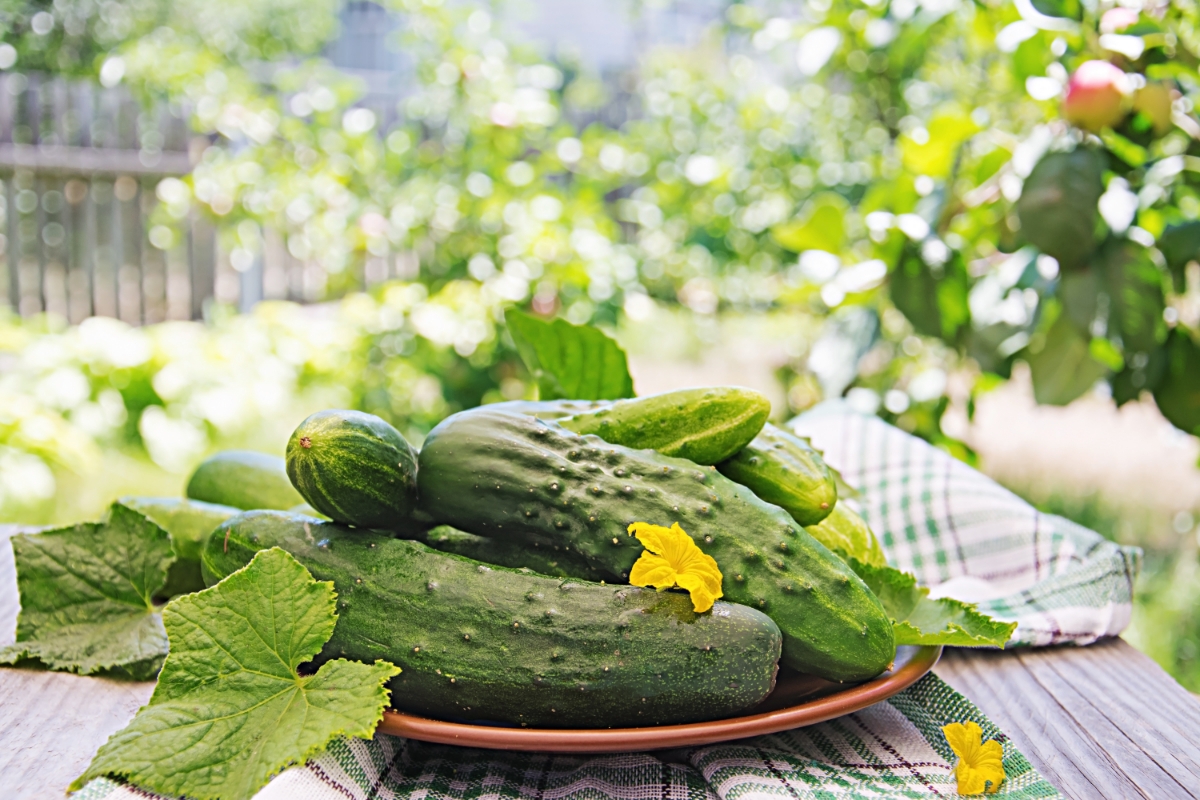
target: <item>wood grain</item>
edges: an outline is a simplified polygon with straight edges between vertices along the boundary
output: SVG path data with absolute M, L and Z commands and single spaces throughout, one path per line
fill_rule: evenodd
M 1200 783 L 1200 745 L 1195 732 L 1200 729 L 1200 702 L 1147 657 L 1118 638 L 1083 647 L 1068 646 L 1010 651 L 948 651 L 934 672 L 975 703 L 995 722 L 1050 782 L 1072 798 L 1193 798 Z
M 1200 774 L 1200 702 L 1148 658 L 1118 638 L 1083 648 L 1071 646 L 1007 651 L 949 650 L 934 671 L 990 717 L 1046 778 L 1070 798 L 1195 798 Z M 123 727 L 150 695 L 154 683 L 135 683 L 25 669 L 0 668 L 0 793 L 7 800 L 59 798 L 110 734 Z M 0 644 L 13 640 L 18 602 L 9 536 L 18 529 L 0 525 Z

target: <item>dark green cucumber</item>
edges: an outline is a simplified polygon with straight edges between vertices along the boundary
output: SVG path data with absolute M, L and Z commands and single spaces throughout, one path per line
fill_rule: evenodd
M 200 557 L 208 535 L 224 521 L 240 512 L 238 508 L 185 499 L 165 497 L 131 497 L 122 497 L 118 502 L 141 513 L 169 533 L 177 559 L 169 569 L 166 583 L 159 593 L 164 598 L 198 591 L 206 587 L 201 575 Z
M 293 486 L 287 475 L 284 458 L 253 451 L 227 450 L 213 455 L 200 464 L 190 478 L 186 490 L 186 496 L 191 499 L 248 510 L 254 509 L 285 510 L 296 506 L 306 501 Z
M 560 419 L 559 424 L 575 433 L 597 435 L 605 441 L 639 449 L 648 448 L 669 456 L 685 458 L 702 465 L 717 464 L 735 454 L 754 439 L 770 416 L 771 404 L 765 396 L 755 391 L 739 387 L 711 387 L 675 391 L 633 399 L 616 401 L 610 406 Z
M 334 521 L 359 527 L 409 530 L 416 503 L 416 451 L 393 426 L 377 416 L 350 410 L 326 410 L 311 415 L 296 428 L 287 444 L 286 469 L 291 482 L 312 507 Z
M 421 534 L 414 538 L 439 551 L 464 556 L 489 564 L 513 568 L 526 568 L 542 575 L 579 578 L 599 582 L 609 577 L 605 571 L 593 567 L 587 559 L 575 552 L 563 546 L 514 544 L 508 540 L 479 536 L 461 531 L 447 525 L 441 525 Z
M 718 602 L 710 613 L 694 614 L 687 595 L 553 578 L 483 564 L 430 549 L 421 543 L 280 512 L 249 512 L 229 520 L 213 534 L 203 557 L 205 577 L 210 584 L 247 564 L 258 550 L 278 546 L 295 556 L 318 580 L 332 580 L 337 592 L 338 623 L 317 662 L 340 656 L 362 661 L 389 660 L 404 670 L 390 684 L 393 706 L 427 716 L 500 721 L 546 727 L 619 727 L 688 722 L 732 715 L 761 701 L 773 688 L 781 638 L 776 624 L 751 608 Z
M 818 524 L 806 528 L 811 535 L 831 550 L 845 557 L 852 557 L 871 566 L 887 566 L 887 560 L 875 535 L 863 518 L 851 509 L 843 502 L 838 502 L 830 514 Z
M 569 546 L 622 583 L 643 548 L 625 529 L 635 520 L 666 526 L 678 522 L 721 567 L 725 599 L 762 609 L 778 623 L 784 635 L 784 664 L 836 681 L 862 680 L 878 674 L 894 659 L 892 625 L 875 595 L 841 560 L 809 535 L 782 510 L 757 498 L 750 490 L 690 461 L 607 443 L 595 436 L 579 436 L 553 423 L 487 407 L 452 415 L 428 435 L 419 457 L 418 483 L 422 507 L 437 521 L 476 534 L 528 545 Z
M 815 525 L 831 513 L 837 501 L 837 490 L 834 476 L 817 451 L 806 440 L 767 423 L 753 441 L 731 458 L 717 465 L 718 470 L 727 477 L 749 488 L 763 500 L 783 508 L 802 526 Z

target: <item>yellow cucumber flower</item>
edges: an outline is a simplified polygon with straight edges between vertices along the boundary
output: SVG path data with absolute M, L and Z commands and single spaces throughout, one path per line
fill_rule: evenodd
M 996 792 L 1006 778 L 1002 762 L 1003 746 L 993 739 L 982 743 L 982 730 L 976 722 L 963 723 L 953 723 L 943 727 L 943 732 L 950 747 L 959 758 L 955 771 L 958 793 L 962 795 L 971 795 Z
M 629 582 L 637 586 L 654 586 L 659 592 L 676 586 L 689 592 L 696 613 L 707 612 L 722 595 L 722 575 L 715 560 L 701 551 L 690 536 L 676 523 L 669 528 L 636 521 L 628 527 L 628 533 L 637 537 L 645 549 L 631 570 Z

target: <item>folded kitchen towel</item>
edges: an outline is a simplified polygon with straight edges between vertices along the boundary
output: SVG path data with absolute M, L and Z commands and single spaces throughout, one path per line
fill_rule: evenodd
M 1061 796 L 972 703 L 932 674 L 889 700 L 832 721 L 771 736 L 655 753 L 588 756 L 500 752 L 435 745 L 381 735 L 370 741 L 340 739 L 310 764 L 285 771 L 258 794 L 259 800 L 470 798 L 742 800 L 771 797 L 832 800 L 955 795 L 954 757 L 940 729 L 951 722 L 977 721 L 987 738 L 1002 742 L 1006 777 L 997 798 L 1056 798 Z M 842 403 L 831 401 L 792 421 L 791 426 L 825 452 L 826 458 L 861 495 L 854 501 L 879 535 L 891 562 L 944 594 L 977 603 L 985 612 L 1019 623 L 1012 644 L 1087 643 L 1122 630 L 1128 623 L 1140 551 L 1118 546 L 1067 520 L 1041 513 L 993 481 L 928 444 L 874 417 L 859 415 Z M 115 800 L 155 797 L 110 780 L 97 779 L 75 795 L 82 800 Z
M 1120 546 L 1069 520 L 1041 512 L 978 471 L 933 446 L 875 417 L 855 413 L 844 402 L 831 400 L 789 422 L 790 429 L 807 438 L 861 495 L 849 502 L 858 509 L 878 536 L 892 565 L 914 574 L 922 585 L 933 587 L 934 593 L 976 603 L 983 613 L 1019 624 L 1009 645 L 1089 644 L 1101 637 L 1118 635 L 1130 622 L 1134 581 L 1140 567 L 1141 549 Z
M 955 796 L 954 757 L 941 732 L 942 725 L 973 720 L 981 726 L 984 738 L 1001 741 L 1006 778 L 995 798 L 1058 798 L 1062 797 L 976 707 L 932 673 L 890 700 L 835 720 L 779 734 L 701 747 L 661 752 L 590 756 L 502 752 L 428 744 L 382 735 L 371 741 L 339 739 L 320 757 L 280 775 L 256 795 L 256 800 L 436 800 L 745 800 L 775 797 L 797 800 L 856 800 L 868 798 L 921 798 Z M 78 800 L 143 800 L 156 797 L 106 779 L 96 779 L 74 796 Z

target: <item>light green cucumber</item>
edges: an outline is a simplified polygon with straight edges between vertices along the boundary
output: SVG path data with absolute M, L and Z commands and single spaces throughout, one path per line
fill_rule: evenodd
M 416 506 L 416 452 L 399 431 L 379 417 L 353 410 L 326 410 L 311 415 L 296 428 L 287 444 L 286 467 L 290 480 L 311 506 L 332 520 L 357 527 L 397 530 L 412 529 L 411 517 Z
M 206 588 L 201 576 L 200 556 L 209 534 L 224 521 L 240 512 L 238 508 L 179 498 L 130 496 L 121 498 L 118 502 L 142 514 L 167 531 L 170 536 L 177 559 L 169 569 L 166 583 L 158 594 L 167 597 L 194 592 Z
M 816 525 L 806 527 L 809 533 L 832 551 L 846 557 L 851 557 L 873 566 L 887 566 L 886 558 L 876 536 L 862 517 L 852 510 L 843 502 L 838 502 L 828 516 Z
M 644 550 L 636 538 L 627 535 L 627 526 L 637 521 L 666 526 L 678 522 L 702 550 L 714 558 L 723 574 L 724 599 L 761 609 L 775 620 L 784 634 L 783 661 L 790 667 L 838 681 L 862 680 L 880 673 L 894 658 L 893 628 L 878 599 L 844 562 L 806 532 L 781 508 L 768 504 L 712 468 L 646 450 L 636 450 L 574 433 L 552 422 L 487 406 L 450 416 L 430 432 L 419 455 L 418 481 L 421 506 L 434 520 L 468 532 L 524 546 L 568 546 L 615 581 L 627 582 L 631 567 Z
M 727 477 L 749 488 L 763 500 L 783 508 L 800 524 L 807 527 L 816 524 L 831 513 L 837 502 L 836 478 L 816 450 L 805 439 L 767 423 L 755 439 L 731 458 L 717 465 L 718 470 Z
M 210 584 L 247 564 L 259 550 L 277 546 L 292 554 L 316 579 L 332 581 L 337 594 L 337 624 L 316 662 L 341 657 L 368 662 L 384 658 L 403 669 L 390 683 L 392 704 L 400 710 L 441 718 L 497 721 L 543 727 L 624 727 L 687 722 L 731 716 L 762 701 L 773 687 L 781 645 L 778 627 L 761 612 L 719 601 L 710 612 L 694 614 L 688 595 L 550 577 L 499 567 L 436 551 L 420 543 L 281 512 L 249 512 L 228 520 L 212 537 L 202 559 L 206 578 Z
M 284 458 L 253 451 L 227 450 L 214 454 L 199 465 L 187 483 L 186 496 L 190 499 L 234 507 L 245 510 L 255 509 L 286 510 L 306 501 L 295 488 L 287 475 Z
M 635 399 L 615 401 L 611 406 L 559 419 L 558 423 L 569 430 L 582 434 L 594 434 L 608 442 L 640 449 L 652 449 L 665 455 L 686 458 L 700 465 L 713 465 L 725 460 L 746 446 L 759 432 L 770 415 L 771 403 L 765 396 L 755 391 L 739 387 L 711 387 L 673 391 Z

